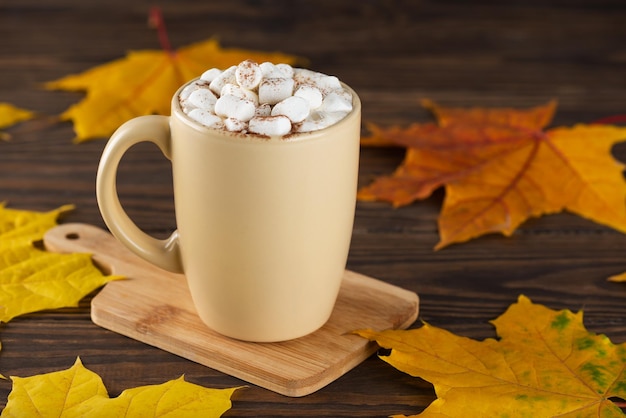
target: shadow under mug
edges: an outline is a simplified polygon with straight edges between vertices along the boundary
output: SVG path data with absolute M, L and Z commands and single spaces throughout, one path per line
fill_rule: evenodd
M 98 169 L 96 187 L 98 204 L 104 220 L 112 234 L 129 249 L 149 262 L 172 272 L 184 273 L 198 314 L 207 326 L 225 336 L 248 341 L 267 342 L 294 339 L 319 329 L 330 317 L 338 294 L 345 268 L 351 239 L 356 200 L 361 116 L 361 102 L 353 90 L 343 85 L 353 96 L 353 110 L 338 123 L 318 131 L 294 134 L 285 138 L 261 137 L 205 127 L 189 118 L 181 109 L 177 92 L 171 101 L 171 116 L 142 116 L 126 122 L 112 135 L 103 152 Z M 177 230 L 168 239 L 160 240 L 142 232 L 124 211 L 116 191 L 117 170 L 124 153 L 133 145 L 144 141 L 154 142 L 171 162 Z

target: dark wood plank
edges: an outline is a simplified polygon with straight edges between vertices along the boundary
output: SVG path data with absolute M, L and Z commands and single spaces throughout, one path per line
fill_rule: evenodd
M 423 97 L 453 106 L 535 106 L 555 97 L 560 102 L 554 125 L 571 125 L 625 112 L 626 5 L 622 0 L 436 1 L 378 1 L 340 2 L 328 0 L 196 2 L 185 0 L 162 4 L 172 44 L 179 46 L 217 35 L 224 46 L 287 52 L 309 58 L 311 68 L 340 76 L 362 96 L 364 120 L 384 124 L 404 124 L 431 119 L 419 104 Z M 594 332 L 605 333 L 615 342 L 626 342 L 626 286 L 605 281 L 609 275 L 626 271 L 626 235 L 567 213 L 529 220 L 510 238 L 493 235 L 433 252 L 437 237 L 436 219 L 444 196 L 441 190 L 427 200 L 398 210 L 382 203 L 359 202 L 348 268 L 416 292 L 421 298 L 420 319 L 476 339 L 495 336 L 489 321 L 497 316 L 522 293 L 553 308 L 584 309 L 586 326 Z M 78 207 L 65 220 L 104 226 L 97 209 L 94 190 L 96 167 L 106 139 L 76 145 L 70 123 L 56 123 L 49 118 L 83 97 L 78 93 L 44 91 L 41 83 L 121 57 L 130 49 L 160 48 L 156 34 L 147 24 L 148 2 L 55 0 L 3 0 L 0 4 L 0 100 L 41 112 L 42 118 L 7 129 L 13 140 L 0 143 L 0 200 L 15 208 L 49 210 L 70 202 Z M 95 326 L 89 319 L 89 296 L 78 307 L 27 315 L 0 326 L 0 374 L 24 376 L 68 368 L 79 355 L 87 367 L 101 374 L 112 397 L 129 387 L 160 383 L 184 374 L 189 381 L 218 388 L 243 384 L 239 380 Z M 374 356 L 329 386 L 304 398 L 292 399 L 252 386 L 235 394 L 230 416 L 377 416 L 418 413 L 435 398 L 430 383 L 402 374 Z M 163 237 L 174 229 L 170 166 L 157 149 L 148 145 L 135 148 L 124 160 L 120 175 L 120 192 L 127 209 L 140 226 Z M 359 182 L 364 185 L 378 175 L 391 172 L 404 156 L 401 149 L 363 149 Z M 11 381 L 0 381 L 0 408 L 5 404 Z M 617 146 L 614 154 L 626 162 L 626 146 Z

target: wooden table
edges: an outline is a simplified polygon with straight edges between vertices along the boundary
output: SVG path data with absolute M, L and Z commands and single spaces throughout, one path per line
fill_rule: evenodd
M 311 68 L 339 76 L 361 94 L 364 120 L 387 125 L 431 120 L 419 101 L 426 97 L 445 105 L 531 107 L 555 98 L 560 101 L 554 125 L 572 125 L 626 112 L 626 4 L 621 0 L 567 2 L 536 0 L 522 2 L 382 1 L 340 2 L 336 1 L 204 2 L 184 1 L 161 2 L 172 44 L 176 47 L 217 35 L 223 46 L 280 51 L 308 57 Z M 626 285 L 607 282 L 606 277 L 626 270 L 626 235 L 567 213 L 547 216 L 524 223 L 510 239 L 495 234 L 433 252 L 438 237 L 436 220 L 444 194 L 438 191 L 432 198 L 398 210 L 383 203 L 358 203 L 348 268 L 418 293 L 421 298 L 420 319 L 477 340 L 495 335 L 488 321 L 500 315 L 521 293 L 554 309 L 584 310 L 585 325 L 592 331 L 607 334 L 615 343 L 626 341 Z M 148 2 L 55 0 L 1 0 L 0 5 L 0 100 L 54 116 L 82 98 L 81 94 L 41 90 L 40 83 L 83 70 L 123 56 L 128 49 L 159 49 L 157 34 L 147 26 Z M 90 295 L 77 307 L 26 315 L 0 327 L 0 374 L 26 376 L 69 368 L 79 354 L 86 366 L 101 375 L 112 397 L 133 386 L 161 383 L 184 374 L 189 381 L 211 387 L 241 386 L 242 381 L 95 326 L 89 316 Z M 96 206 L 94 186 L 96 167 L 106 139 L 73 145 L 72 125 L 42 118 L 8 129 L 12 141 L 0 143 L 0 197 L 9 207 L 45 211 L 73 202 L 77 209 L 63 220 L 104 226 Z M 374 356 L 333 383 L 305 398 L 290 398 L 253 386 L 235 393 L 229 416 L 377 416 L 418 413 L 435 398 L 431 384 L 401 373 Z M 142 228 L 160 237 L 174 229 L 170 165 L 153 146 L 137 146 L 125 159 L 120 172 L 120 194 L 127 210 Z M 363 149 L 359 184 L 366 185 L 377 175 L 391 172 L 404 156 L 401 149 Z M 0 403 L 4 405 L 12 384 L 0 380 Z M 626 146 L 617 146 L 614 154 L 626 162 Z

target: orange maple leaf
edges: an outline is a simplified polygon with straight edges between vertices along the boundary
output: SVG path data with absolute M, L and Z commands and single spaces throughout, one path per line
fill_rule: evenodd
M 613 144 L 626 140 L 626 129 L 609 125 L 580 125 L 543 130 L 552 119 L 556 106 L 555 101 L 530 109 L 445 108 L 425 100 L 424 105 L 435 113 L 438 124 L 414 124 L 406 128 L 393 127 L 385 129 L 370 124 L 371 137 L 363 139 L 365 144 L 391 143 L 408 147 L 405 159 L 392 175 L 379 178 L 359 191 L 359 200 L 385 200 L 398 207 L 426 198 L 437 188 L 445 186 L 446 196 L 438 221 L 440 240 L 435 249 L 497 231 L 509 237 L 527 219 L 566 210 L 626 233 L 626 186 L 622 174 L 624 166 L 610 155 Z
M 142 50 L 129 52 L 127 56 L 95 67 L 79 74 L 71 75 L 46 83 L 45 88 L 54 90 L 87 91 L 86 98 L 66 110 L 60 115 L 61 120 L 73 120 L 76 136 L 75 141 L 79 142 L 98 137 L 108 137 L 121 125 L 128 120 L 141 115 L 154 114 L 169 115 L 171 98 L 177 89 L 186 82 L 200 75 L 209 68 L 219 68 L 223 69 L 249 59 L 260 62 L 267 61 L 291 64 L 302 61 L 302 58 L 277 52 L 263 52 L 234 48 L 222 49 L 217 40 L 213 38 L 186 46 L 174 51 L 169 46 L 160 14 L 156 14 L 157 22 L 159 26 L 163 50 Z M 153 9 L 151 17 L 155 17 Z

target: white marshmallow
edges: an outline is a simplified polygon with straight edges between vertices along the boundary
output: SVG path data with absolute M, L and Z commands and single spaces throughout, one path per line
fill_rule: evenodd
M 261 81 L 263 77 L 262 71 L 259 65 L 255 61 L 247 60 L 240 63 L 237 67 L 235 74 L 238 85 L 245 89 L 249 90 L 253 90 L 258 86 Z
M 209 87 L 216 95 L 220 94 L 222 88 L 227 84 L 235 84 L 236 82 L 235 72 L 237 67 L 235 66 L 231 66 L 216 77 L 211 81 Z
M 196 107 L 186 104 L 186 102 L 182 102 L 184 103 L 181 103 L 181 107 L 183 111 L 185 114 L 189 114 L 190 111 L 194 109 L 198 109 Z
M 336 89 L 331 92 L 341 97 L 345 100 L 351 104 L 353 99 L 353 98 L 350 92 L 347 90 L 343 88 L 339 88 L 341 89 Z
M 304 98 L 308 102 L 311 109 L 315 109 L 321 106 L 323 98 L 321 91 L 317 88 L 313 86 L 309 85 L 302 85 L 298 87 L 293 96 Z
M 274 78 L 284 78 L 285 76 L 282 71 L 281 71 L 275 67 L 277 66 L 270 62 L 264 62 L 259 65 L 262 75 L 263 79 Z
M 267 103 L 273 105 L 293 95 L 294 81 L 292 78 L 269 78 L 262 81 L 259 86 L 259 103 Z
M 280 136 L 288 134 L 291 130 L 291 122 L 286 116 L 278 115 L 280 116 L 256 117 L 252 118 L 249 122 L 248 130 L 253 133 L 271 136 Z
M 296 82 L 300 84 L 315 84 L 316 79 L 320 78 L 321 74 L 308 69 L 298 68 L 294 70 L 294 75 L 293 77 Z
M 306 69 L 295 69 L 293 77 L 297 84 L 301 85 L 306 84 L 313 85 L 322 91 L 323 94 L 326 94 L 333 90 L 340 89 L 342 88 L 341 84 L 338 78 L 334 76 L 329 76 L 321 73 Z
M 323 129 L 330 126 L 334 124 L 345 117 L 347 113 L 345 112 L 331 112 L 317 111 L 311 113 L 308 118 L 303 121 L 295 126 L 295 131 L 300 132 L 309 132 L 318 130 Z
M 295 96 L 291 96 L 276 104 L 272 110 L 270 115 L 274 116 L 283 115 L 288 117 L 292 123 L 298 123 L 307 118 L 310 112 L 310 107 L 306 99 Z
M 197 89 L 197 84 L 193 83 L 188 85 L 179 93 L 179 100 L 181 103 L 187 100 L 187 99 L 191 93 L 192 92 Z
M 208 127 L 216 127 L 222 124 L 222 118 L 216 115 L 211 112 L 201 109 L 196 108 L 189 111 L 188 116 L 198 122 Z
M 245 97 L 242 90 L 240 86 L 230 83 L 226 83 L 222 88 L 219 95 L 222 96 L 228 95 L 232 95 L 240 98 L 244 98 Z
M 226 118 L 224 121 L 224 125 L 227 130 L 230 131 L 235 132 L 239 132 L 244 130 L 247 129 L 248 124 L 245 122 L 238 119 L 232 118 Z
M 265 103 L 258 106 L 255 110 L 255 116 L 270 116 L 271 114 L 272 108 L 270 104 Z
M 271 72 L 275 69 L 275 65 L 273 63 L 269 62 L 264 62 L 259 65 L 259 67 L 262 72 L 262 76 L 265 77 Z
M 186 101 L 186 105 L 190 105 L 204 110 L 208 110 L 212 111 L 217 100 L 217 98 L 209 89 L 205 88 L 198 88 L 191 93 Z
M 207 87 L 208 89 L 208 83 L 202 80 L 197 80 L 189 84 L 184 88 L 183 89 L 179 95 L 180 100 L 183 101 L 187 100 L 187 99 L 191 93 L 199 88 Z
M 320 90 L 325 91 L 329 91 L 343 88 L 338 78 L 334 76 L 328 76 L 324 75 L 317 79 L 315 84 Z
M 255 106 L 253 102 L 231 95 L 226 95 L 221 97 L 216 101 L 214 110 L 217 115 L 229 118 L 235 118 L 245 122 L 249 121 L 254 116 L 255 110 Z
M 327 94 L 323 101 L 321 108 L 324 112 L 350 112 L 352 109 L 352 102 L 346 98 L 346 97 L 335 92 L 330 92 L 332 93 Z
M 221 70 L 216 68 L 212 68 L 204 72 L 200 77 L 200 79 L 209 83 L 219 76 L 222 72 Z
M 228 95 L 232 95 L 237 97 L 251 101 L 257 106 L 259 102 L 258 95 L 253 91 L 245 89 L 237 85 L 232 84 L 228 83 L 223 87 L 221 91 L 220 96 Z
M 251 90 L 242 89 L 246 99 L 253 102 L 256 105 L 254 106 L 259 106 L 259 98 L 257 93 Z
M 282 63 L 280 63 L 275 65 L 275 69 L 282 73 L 282 76 L 286 78 L 293 78 L 294 74 L 294 69 L 288 64 Z

